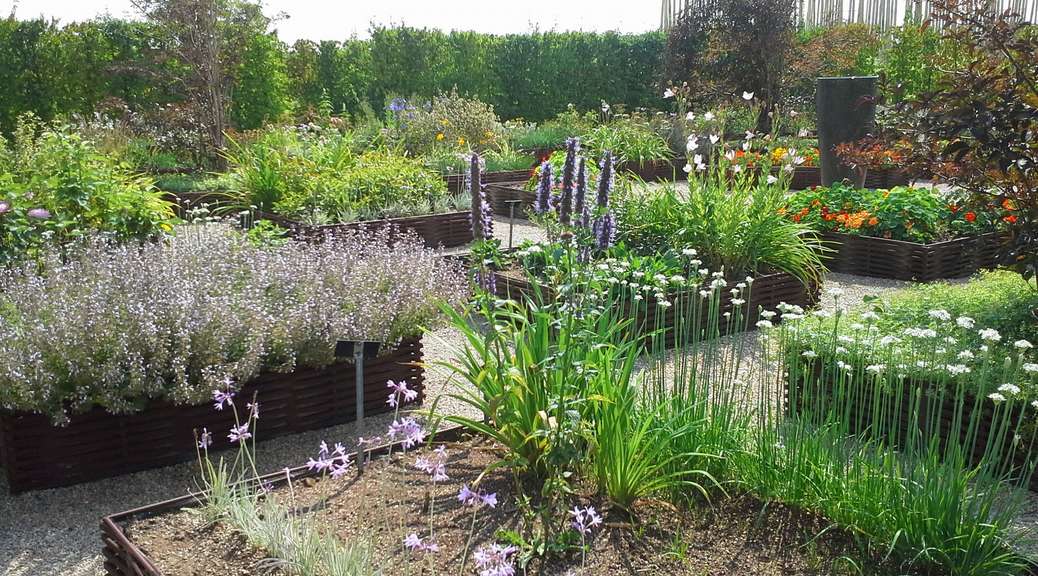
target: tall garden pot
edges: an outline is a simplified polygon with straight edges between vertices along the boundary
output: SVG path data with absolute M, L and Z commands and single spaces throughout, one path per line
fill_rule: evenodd
M 187 461 L 196 457 L 196 432 L 205 427 L 212 433 L 213 443 L 210 451 L 230 447 L 226 432 L 236 423 L 232 410 L 215 411 L 211 402 L 195 405 L 174 405 L 164 401 L 153 401 L 134 414 L 113 414 L 101 408 L 74 415 L 66 426 L 54 426 L 48 416 L 26 412 L 0 412 L 0 458 L 12 493 L 64 486 Z M 243 386 L 238 395 L 241 410 L 254 394 L 261 407 L 258 436 L 263 439 L 336 425 L 354 420 L 356 413 L 355 367 L 352 362 L 339 362 L 323 368 L 299 368 L 290 373 L 265 372 Z M 364 360 L 364 410 L 366 415 L 386 412 L 386 381 L 406 381 L 423 395 L 422 345 L 418 337 L 406 338 L 394 349 L 378 357 Z
M 834 150 L 837 145 L 862 139 L 869 134 L 875 122 L 876 87 L 877 77 L 873 76 L 855 77 L 828 77 L 818 78 L 816 96 L 817 127 L 819 144 L 821 173 L 821 184 L 825 187 L 848 178 L 860 187 L 864 185 L 864 174 L 840 162 Z

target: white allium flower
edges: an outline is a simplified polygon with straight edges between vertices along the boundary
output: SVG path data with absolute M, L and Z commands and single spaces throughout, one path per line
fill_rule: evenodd
M 854 330 L 864 330 L 866 326 L 860 323 L 853 323 L 849 326 Z
M 971 350 L 964 350 L 959 352 L 957 356 L 960 360 L 969 360 L 975 357 Z
M 853 343 L 854 339 L 853 338 L 849 336 L 844 334 L 841 334 L 837 336 L 837 340 L 844 343 Z
M 1021 367 L 1025 372 L 1032 373 L 1038 373 L 1038 363 L 1024 363 Z
M 773 323 L 769 320 L 759 320 L 756 324 L 756 328 L 764 330 L 773 328 Z
M 825 290 L 826 294 L 834 297 L 838 297 L 844 295 L 844 290 L 838 287 L 832 287 Z
M 760 315 L 760 317 L 766 319 L 770 319 L 776 316 L 777 313 L 775 311 L 767 310 L 761 310 Z
M 835 349 L 835 353 L 838 354 L 845 354 L 848 352 L 847 348 L 846 348 L 842 346 L 837 346 Z
M 873 374 L 881 374 L 886 368 L 885 364 L 873 364 L 875 365 L 870 365 L 866 367 L 866 371 Z
M 830 311 L 823 309 L 818 309 L 813 312 L 813 315 L 820 318 L 828 318 L 832 316 L 832 314 Z
M 1033 348 L 1033 345 L 1027 340 L 1022 339 L 1014 342 L 1014 347 L 1023 350 Z
M 968 329 L 973 328 L 975 324 L 975 320 L 969 317 L 965 316 L 960 316 L 956 321 L 957 325 L 963 328 Z
M 802 356 L 809 359 L 813 359 L 817 357 L 817 353 L 815 351 L 811 350 L 807 350 L 801 353 Z
M 1011 396 L 1015 396 L 1021 393 L 1021 389 L 1017 385 L 1008 383 L 998 386 L 997 390 L 1002 393 Z
M 744 304 L 745 304 L 745 300 L 740 298 L 736 298 L 731 301 L 734 306 L 740 306 Z
M 668 308 L 672 306 L 672 303 L 666 300 L 659 300 L 658 302 L 658 306 L 664 308 Z
M 896 343 L 900 342 L 900 339 L 897 337 L 892 335 L 888 335 L 880 338 L 880 344 L 885 347 L 889 346 Z
M 992 400 L 996 404 L 1000 403 L 1006 400 L 1005 396 L 1002 393 L 995 392 L 988 395 L 988 398 Z
M 697 255 L 697 251 L 694 249 L 690 248 L 686 248 L 682 250 L 682 254 L 687 257 L 689 257 Z
M 942 321 L 951 321 L 951 314 L 946 310 L 940 309 L 929 310 L 928 314 L 931 318 Z
M 674 97 L 674 92 L 669 88 L 668 88 L 663 92 L 663 97 L 664 99 L 668 99 Z
M 946 366 L 946 370 L 953 375 L 959 375 L 969 373 L 970 369 L 966 366 L 961 364 L 950 364 Z
M 863 313 L 861 315 L 862 320 L 869 321 L 869 322 L 879 320 L 879 315 L 873 311 L 870 310 Z
M 993 342 L 997 342 L 1001 340 L 1001 336 L 998 331 L 994 329 L 987 328 L 985 329 L 981 329 L 978 333 L 982 340 Z

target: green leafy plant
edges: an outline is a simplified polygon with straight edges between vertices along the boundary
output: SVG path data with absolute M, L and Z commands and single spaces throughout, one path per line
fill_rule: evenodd
M 642 166 L 669 159 L 673 155 L 666 140 L 646 124 L 627 118 L 617 118 L 608 123 L 597 126 L 584 133 L 581 137 L 585 147 L 589 150 L 592 157 L 599 157 L 606 151 L 612 152 L 618 163 L 630 163 Z

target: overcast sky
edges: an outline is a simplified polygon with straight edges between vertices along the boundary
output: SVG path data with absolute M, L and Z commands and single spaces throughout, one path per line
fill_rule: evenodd
M 366 37 L 370 22 L 388 25 L 401 23 L 417 27 L 470 30 L 492 33 L 524 32 L 534 29 L 641 32 L 657 29 L 659 24 L 660 0 L 514 0 L 501 1 L 481 0 L 265 0 L 264 5 L 266 14 L 284 13 L 289 17 L 277 24 L 279 38 L 290 43 L 299 38 L 341 40 L 353 35 Z M 131 0 L 0 0 L 0 17 L 9 14 L 13 3 L 17 5 L 16 15 L 23 20 L 43 15 L 64 22 L 85 20 L 107 13 L 117 17 L 133 16 Z

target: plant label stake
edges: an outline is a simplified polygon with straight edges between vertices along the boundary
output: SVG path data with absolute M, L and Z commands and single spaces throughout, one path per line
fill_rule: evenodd
M 336 358 L 348 358 L 352 356 L 355 364 L 355 397 L 356 407 L 355 434 L 359 440 L 363 431 L 364 407 L 364 380 L 363 367 L 365 357 L 376 357 L 381 343 L 377 341 L 347 341 L 339 340 L 336 345 L 335 354 Z M 363 470 L 363 447 L 358 443 L 357 462 L 358 470 Z
M 513 245 L 513 231 L 515 220 L 514 214 L 516 205 L 522 201 L 520 200 L 507 200 L 505 201 L 509 208 L 509 226 L 508 249 L 512 249 Z

